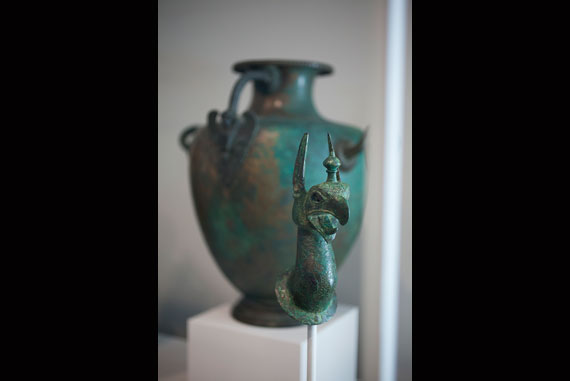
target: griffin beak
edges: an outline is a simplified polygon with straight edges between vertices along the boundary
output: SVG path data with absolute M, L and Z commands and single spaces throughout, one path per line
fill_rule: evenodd
M 339 221 L 341 225 L 345 225 L 348 221 L 349 217 L 349 209 L 347 200 L 343 199 L 341 200 L 335 200 L 331 208 L 331 214 L 336 217 Z

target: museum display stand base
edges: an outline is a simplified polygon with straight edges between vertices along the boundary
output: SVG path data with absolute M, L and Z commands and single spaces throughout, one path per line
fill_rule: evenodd
M 306 381 L 307 337 L 307 326 L 276 328 L 259 327 L 245 324 L 234 319 L 231 315 L 232 304 L 224 304 L 188 319 L 187 364 L 188 381 L 218 381 L 227 380 L 240 381 L 275 380 Z M 356 380 L 358 327 L 358 307 L 339 304 L 336 315 L 328 322 L 318 326 L 317 373 L 317 379 L 323 381 L 343 381 Z

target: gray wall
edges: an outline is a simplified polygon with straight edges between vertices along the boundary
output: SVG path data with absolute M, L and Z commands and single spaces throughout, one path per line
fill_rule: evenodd
M 217 267 L 201 234 L 190 197 L 186 156 L 177 143 L 179 133 L 186 125 L 205 122 L 207 112 L 212 109 L 225 110 L 231 88 L 238 76 L 231 72 L 231 65 L 238 60 L 271 58 L 315 60 L 331 64 L 335 70 L 334 75 L 317 79 L 314 92 L 315 103 L 321 114 L 331 119 L 363 127 L 371 125 L 372 148 L 379 148 L 379 152 L 367 156 L 376 162 L 370 166 L 375 178 L 380 176 L 384 93 L 385 1 L 363 0 L 220 0 L 194 1 L 158 0 L 158 318 L 160 331 L 184 336 L 186 318 L 221 303 L 236 301 L 239 294 Z M 365 238 L 366 234 L 377 237 L 380 227 L 378 218 L 370 218 L 372 222 L 360 236 L 349 257 L 339 272 L 338 290 L 339 302 L 363 306 L 375 293 L 365 292 L 361 279 L 365 271 L 378 271 L 366 268 L 379 254 L 374 242 Z M 411 300 L 411 244 L 402 244 L 408 259 L 402 259 L 403 275 L 402 301 Z M 404 216 L 403 223 L 409 225 L 409 229 L 403 228 L 404 239 L 411 238 L 411 150 L 407 163 L 410 174 L 403 187 L 410 190 L 409 219 Z M 381 178 L 370 181 L 368 195 L 372 199 L 380 199 Z M 250 101 L 251 89 L 249 84 L 241 98 L 240 109 L 244 110 Z M 403 346 L 403 358 L 411 360 L 411 341 L 409 346 Z M 402 303 L 401 311 L 407 313 L 407 304 Z M 380 212 L 374 207 L 369 213 L 375 215 Z M 411 308 L 408 321 L 411 328 Z

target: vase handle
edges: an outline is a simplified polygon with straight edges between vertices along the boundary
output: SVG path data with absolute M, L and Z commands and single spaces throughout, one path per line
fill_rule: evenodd
M 355 166 L 358 155 L 360 153 L 364 150 L 365 146 L 364 146 L 367 134 L 368 134 L 370 126 L 367 126 L 361 136 L 360 140 L 356 144 L 352 144 L 349 140 L 343 139 L 339 140 L 335 146 L 335 150 L 342 164 L 340 168 L 343 172 L 348 172 Z
M 179 138 L 179 142 L 186 152 L 189 153 L 191 148 L 191 146 L 195 137 L 196 136 L 192 137 L 200 128 L 199 126 L 193 125 L 184 129 L 182 133 L 180 134 Z
M 227 110 L 222 113 L 222 120 L 226 128 L 232 128 L 237 117 L 237 107 L 242 90 L 249 81 L 259 81 L 265 84 L 270 92 L 277 90 L 280 84 L 280 73 L 276 66 L 271 65 L 262 69 L 246 71 L 237 81 L 234 86 L 231 93 Z
M 232 90 L 229 101 L 228 109 L 220 114 L 213 109 L 208 115 L 208 130 L 212 135 L 217 143 L 221 155 L 221 159 L 219 163 L 219 169 L 223 184 L 227 186 L 231 185 L 240 168 L 243 161 L 249 150 L 251 143 L 256 136 L 259 128 L 257 117 L 253 112 L 249 111 L 240 116 L 237 115 L 237 108 L 240 96 L 245 85 L 250 81 L 256 81 L 266 87 L 269 92 L 277 90 L 280 84 L 280 73 L 276 66 L 269 66 L 262 69 L 246 71 L 237 81 Z

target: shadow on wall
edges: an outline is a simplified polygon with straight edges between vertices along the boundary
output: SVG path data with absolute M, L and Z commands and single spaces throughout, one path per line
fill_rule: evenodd
M 184 255 L 178 258 L 169 250 L 159 250 L 158 257 L 158 327 L 160 332 L 181 336 L 186 336 L 183 329 L 187 315 L 199 312 L 197 311 L 191 311 L 191 305 L 178 303 L 174 297 L 177 291 L 185 287 L 186 279 L 188 275 L 186 271 L 189 267 L 190 255 Z M 162 213 L 158 219 L 158 247 L 172 247 L 172 243 L 176 242 L 176 231 L 173 224 L 169 218 Z
M 161 213 L 158 219 L 158 237 L 160 249 L 158 255 L 158 331 L 186 338 L 186 322 L 188 318 L 220 303 L 230 301 L 237 298 L 237 294 L 228 283 L 220 280 L 223 276 L 207 251 L 202 249 L 203 242 L 199 242 L 199 236 L 193 238 L 190 244 L 180 237 L 180 232 L 186 230 L 175 226 L 172 219 Z M 194 218 L 191 210 L 188 218 Z

